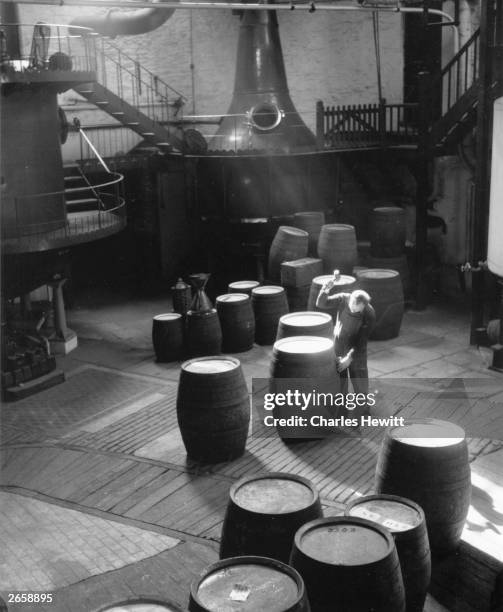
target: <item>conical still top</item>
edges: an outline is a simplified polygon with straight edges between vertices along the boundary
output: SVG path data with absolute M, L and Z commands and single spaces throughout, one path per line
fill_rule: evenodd
M 255 150 L 286 153 L 315 150 L 315 137 L 305 124 L 296 110 L 289 93 L 278 27 L 276 12 L 265 10 L 245 11 L 241 19 L 233 98 L 229 109 L 212 141 L 212 148 L 219 150 Z
M 210 277 L 209 273 L 190 274 L 189 279 L 196 292 L 191 304 L 190 310 L 193 312 L 207 312 L 213 309 L 212 303 L 204 291 L 206 285 Z

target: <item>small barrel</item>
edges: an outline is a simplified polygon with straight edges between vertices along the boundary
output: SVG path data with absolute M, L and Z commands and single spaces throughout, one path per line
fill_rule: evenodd
M 374 340 L 385 340 L 397 337 L 399 334 L 404 311 L 404 294 L 402 284 L 399 273 L 395 270 L 383 269 L 367 269 L 358 272 L 357 278 L 359 287 L 367 292 L 371 297 L 371 303 L 375 311 L 376 317 L 376 323 L 373 331 L 369 337 Z
M 222 330 L 222 348 L 224 352 L 241 352 L 250 350 L 253 346 L 255 335 L 255 321 L 250 296 L 246 294 L 233 293 L 221 295 L 216 298 L 216 307 L 219 317 Z
M 310 311 L 316 311 L 325 312 L 331 315 L 335 322 L 337 311 L 336 307 L 328 308 L 320 308 L 316 306 L 317 299 L 322 286 L 329 280 L 333 279 L 333 274 L 315 277 L 312 282 L 308 299 L 307 309 Z M 357 283 L 355 277 L 347 275 L 341 275 L 335 284 L 331 294 L 342 292 L 350 293 L 356 289 Z
M 309 606 L 303 581 L 297 571 L 285 564 L 276 560 L 257 556 L 243 556 L 221 560 L 206 568 L 201 575 L 192 582 L 189 603 L 189 612 L 310 612 Z
M 383 527 L 365 519 L 353 517 L 330 517 L 309 522 L 300 528 L 295 535 L 290 564 L 302 575 L 313 612 L 405 612 L 405 595 L 397 551 L 392 535 Z
M 410 499 L 397 496 L 380 494 L 361 497 L 350 503 L 345 510 L 345 515 L 363 518 L 377 523 L 387 528 L 393 535 L 399 558 L 405 590 L 407 612 L 422 612 L 431 578 L 431 557 L 425 517 L 422 508 Z
M 296 336 L 277 340 L 274 344 L 270 370 L 270 378 L 331 378 L 336 376 L 334 345 L 334 341 L 326 337 L 306 336 Z
M 105 607 L 101 607 L 95 612 L 183 612 L 182 608 L 179 607 L 174 604 L 151 598 L 143 598 L 139 599 L 131 599 L 116 603 L 106 605 Z M 2 609 L 0 606 L 0 612 Z
M 288 313 L 288 303 L 285 291 L 283 287 L 271 285 L 267 285 L 258 287 L 252 290 L 252 299 L 255 321 L 255 341 L 261 345 L 268 345 L 273 343 L 276 337 L 279 320 L 281 316 Z
M 321 211 L 307 211 L 303 212 L 294 213 L 294 219 L 293 224 L 297 227 L 307 232 L 309 236 L 308 242 L 309 246 L 309 253 L 315 256 L 317 255 L 317 245 L 322 226 L 325 224 L 325 214 Z
M 309 285 L 298 287 L 285 287 L 289 309 L 290 312 L 306 311 L 307 305 L 311 287 L 310 283 Z
M 375 488 L 376 492 L 406 497 L 420 505 L 425 515 L 431 549 L 433 554 L 443 555 L 455 550 L 459 542 L 470 505 L 471 481 L 468 451 L 464 430 L 451 422 L 434 419 L 415 419 L 406 421 L 406 425 L 388 429 L 383 440 L 379 455 L 376 469 Z
M 203 356 L 220 354 L 222 345 L 222 331 L 218 315 L 216 309 L 212 308 L 211 310 L 201 312 L 189 310 L 186 317 L 186 349 L 189 357 Z
M 239 360 L 232 357 L 211 356 L 187 361 L 182 364 L 177 399 L 177 414 L 181 435 L 189 458 L 200 462 L 215 463 L 232 460 L 244 454 L 250 418 L 250 411 L 248 391 Z
M 329 338 L 333 338 L 334 331 L 334 327 L 331 315 L 327 313 L 312 311 L 306 311 L 304 312 L 290 313 L 281 317 L 279 321 L 277 336 L 277 340 L 293 336 L 317 336 Z
M 357 246 L 355 230 L 354 226 L 345 224 L 327 224 L 322 226 L 318 243 L 318 255 L 323 261 L 323 265 L 325 273 L 331 273 L 336 269 L 345 274 L 350 274 L 357 262 Z
M 274 282 L 280 282 L 281 263 L 302 258 L 308 256 L 308 233 L 295 227 L 285 226 L 281 226 L 278 230 L 273 240 L 269 251 L 268 268 L 268 275 L 270 280 Z
M 372 209 L 370 223 L 370 232 L 371 252 L 372 256 L 388 258 L 389 257 L 397 257 L 403 254 L 405 249 L 406 231 L 405 209 L 395 206 L 383 206 Z
M 175 361 L 182 358 L 184 348 L 183 319 L 181 315 L 177 313 L 166 313 L 154 316 L 152 326 L 152 340 L 157 362 L 161 363 Z
M 400 274 L 404 295 L 410 294 L 411 286 L 409 268 L 407 257 L 405 254 L 397 257 L 381 258 L 370 256 L 368 259 L 369 268 L 380 269 L 389 269 L 397 271 Z
M 251 280 L 244 280 L 240 281 L 233 282 L 228 285 L 228 293 L 244 293 L 251 296 L 252 290 L 260 285 L 259 281 Z
M 276 559 L 288 563 L 294 537 L 297 530 L 305 523 L 323 516 L 318 493 L 310 481 L 294 474 L 279 472 L 273 472 L 243 478 L 231 486 L 230 495 L 222 530 L 220 550 L 220 558 L 247 555 L 257 555 Z

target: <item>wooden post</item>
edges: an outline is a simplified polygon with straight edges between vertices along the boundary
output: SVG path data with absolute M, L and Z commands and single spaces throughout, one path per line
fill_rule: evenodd
M 324 148 L 325 135 L 324 132 L 324 116 L 325 112 L 323 102 L 321 101 L 317 101 L 316 106 L 316 138 L 317 146 L 319 150 L 323 150 Z

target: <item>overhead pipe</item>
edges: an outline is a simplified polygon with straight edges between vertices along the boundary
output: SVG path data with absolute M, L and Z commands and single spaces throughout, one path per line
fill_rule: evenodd
M 170 2 L 170 8 L 142 8 L 130 13 L 124 12 L 121 10 L 112 10 L 103 16 L 87 16 L 76 18 L 69 25 L 89 28 L 101 35 L 113 38 L 117 36 L 144 34 L 154 30 L 161 26 L 172 16 L 175 11 L 176 2 Z M 165 4 L 160 0 L 154 0 L 148 4 Z

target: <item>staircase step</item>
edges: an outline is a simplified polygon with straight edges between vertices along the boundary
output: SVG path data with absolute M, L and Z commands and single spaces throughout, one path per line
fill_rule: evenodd
M 153 132 L 143 132 L 142 131 L 141 136 L 146 137 L 151 137 L 155 136 L 155 133 Z
M 139 126 L 139 122 L 128 122 L 124 124 L 127 126 L 134 127 Z
M 94 103 L 98 106 L 108 106 L 110 104 L 109 101 L 97 101 Z
M 124 116 L 125 113 L 122 111 L 117 111 L 109 113 L 113 116 L 115 116 L 119 117 L 120 116 Z
M 78 90 L 76 91 L 82 95 L 88 95 L 93 94 L 95 93 L 93 89 L 89 90 L 77 89 Z

